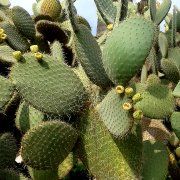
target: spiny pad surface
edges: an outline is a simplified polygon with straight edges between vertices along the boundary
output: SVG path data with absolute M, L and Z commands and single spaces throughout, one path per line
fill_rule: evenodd
M 64 160 L 68 155 L 76 142 L 78 135 L 75 130 L 75 129 L 66 123 L 59 121 L 50 121 L 52 122 L 47 122 L 43 123 L 40 125 L 35 127 L 26 133 L 23 138 L 21 144 L 21 154 L 24 162 L 31 167 L 37 169 L 52 169 L 57 168 L 59 164 L 63 162 Z
M 44 55 L 43 59 L 40 63 L 35 59 L 34 55 L 30 53 L 24 55 L 24 61 L 16 64 L 12 69 L 11 73 L 11 77 L 15 84 L 17 89 L 21 95 L 26 101 L 37 109 L 43 112 L 63 115 L 78 111 L 84 104 L 86 97 L 85 90 L 80 80 L 70 68 L 58 61 L 47 55 Z
M 5 105 L 8 103 L 11 98 L 13 93 L 13 88 L 14 90 L 12 83 L 7 79 L 1 76 L 0 77 L 0 110 L 3 109 L 4 109 Z
M 96 179 L 105 180 L 121 180 L 128 179 L 126 180 L 135 179 L 139 179 L 140 174 L 142 166 L 142 145 L 141 132 L 140 128 L 137 128 L 136 135 L 132 134 L 124 140 L 119 140 L 115 138 L 110 134 L 100 118 L 96 110 L 91 110 L 81 118 L 80 123 L 78 126 L 80 133 L 81 131 L 81 136 L 78 142 L 77 152 L 78 152 L 80 158 L 84 164 L 90 171 Z
M 121 84 L 127 83 L 137 72 L 141 68 L 150 52 L 153 42 L 155 34 L 155 27 L 153 23 L 141 17 L 134 17 L 129 19 L 128 19 L 120 24 L 112 33 L 107 40 L 103 50 L 103 63 L 106 71 L 112 81 L 116 84 L 120 83 Z
M 128 102 L 128 98 L 126 97 L 122 98 L 120 95 L 116 93 L 114 89 L 107 94 L 107 95 L 99 105 L 99 113 L 102 120 L 105 124 L 109 131 L 114 135 L 118 137 L 123 137 L 130 132 L 130 130 L 133 124 L 133 120 L 129 112 L 123 109 L 123 104 L 126 102 Z
M 172 113 L 174 110 L 174 99 L 171 90 L 169 90 L 166 86 L 159 84 L 154 84 L 150 86 L 142 93 L 142 100 L 138 101 L 135 105 L 135 108 L 143 111 L 144 116 L 151 118 L 160 119 L 172 114 Z

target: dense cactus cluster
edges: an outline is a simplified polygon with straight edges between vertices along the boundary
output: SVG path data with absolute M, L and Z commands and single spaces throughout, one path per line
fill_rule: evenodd
M 180 54 L 180 11 L 177 7 L 173 7 L 173 14 L 169 13 L 171 5 L 171 0 L 164 0 L 160 5 L 156 0 L 142 1 L 136 4 L 129 0 L 94 0 L 97 8 L 99 27 L 104 26 L 95 37 L 91 34 L 91 27 L 83 17 L 78 16 L 73 0 L 38 0 L 33 5 L 33 13 L 32 17 L 26 10 L 19 6 L 11 7 L 9 0 L 0 0 L 0 179 L 4 180 L 19 179 L 46 180 L 73 179 L 72 174 L 80 170 L 86 172 L 86 177 L 73 177 L 77 179 L 117 180 L 154 180 L 177 179 L 180 175 L 179 169 L 180 163 Z M 160 24 L 165 19 L 165 32 L 161 31 Z

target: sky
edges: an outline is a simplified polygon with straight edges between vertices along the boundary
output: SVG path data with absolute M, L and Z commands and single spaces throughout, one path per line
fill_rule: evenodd
M 93 0 L 76 0 L 75 5 L 76 8 L 79 15 L 82 16 L 87 19 L 89 23 L 92 28 L 92 34 L 95 35 L 96 33 L 97 22 L 97 18 L 96 7 Z M 32 4 L 37 1 L 35 0 L 10 0 L 12 6 L 18 5 L 23 7 L 25 9 L 31 14 L 32 14 Z M 180 8 L 180 0 L 172 0 L 173 5 L 175 5 Z M 134 0 L 134 2 L 138 2 L 141 0 Z M 162 0 L 159 0 L 159 2 L 162 2 Z

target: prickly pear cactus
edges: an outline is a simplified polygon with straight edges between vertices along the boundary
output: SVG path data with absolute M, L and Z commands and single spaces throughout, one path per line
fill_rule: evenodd
M 75 0 L 37 0 L 33 5 L 33 16 L 20 6 L 12 7 L 9 0 L 0 0 L 0 180 L 21 180 L 29 179 L 36 180 L 83 179 L 112 180 L 156 180 L 179 179 L 180 137 L 180 99 L 180 10 L 174 6 L 172 15 L 169 11 L 171 7 L 171 0 L 162 0 L 162 4 L 155 0 L 142 0 L 138 3 L 128 0 L 94 0 L 97 9 L 98 21 L 98 30 L 96 37 L 92 35 L 90 26 L 86 19 L 78 15 L 75 5 Z M 161 22 L 165 21 L 165 31 L 162 32 Z

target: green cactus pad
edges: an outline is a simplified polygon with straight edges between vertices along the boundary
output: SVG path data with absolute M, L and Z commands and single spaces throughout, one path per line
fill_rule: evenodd
M 166 86 L 159 84 L 155 84 L 150 86 L 140 95 L 142 96 L 142 100 L 137 102 L 135 105 L 135 108 L 138 109 L 142 110 L 144 115 L 145 116 L 150 118 L 161 119 L 172 114 L 174 110 L 175 105 L 174 104 L 174 98 L 171 91 Z
M 76 34 L 76 36 L 75 43 L 74 43 L 77 56 L 77 57 L 85 71 L 90 80 L 97 85 L 101 87 L 109 87 L 111 84 L 111 82 L 107 76 L 103 67 L 101 55 L 101 51 L 99 46 L 95 39 L 92 35 L 90 31 L 87 27 L 83 25 L 79 25 L 79 30 Z
M 29 45 L 28 41 L 24 38 L 22 36 L 18 31 L 16 27 L 13 25 L 9 23 L 5 22 L 0 24 L 0 27 L 3 28 L 7 36 L 7 42 L 11 48 L 14 48 L 12 49 L 24 52 L 28 50 L 29 49 Z
M 16 62 L 16 61 L 13 56 L 12 53 L 15 51 L 13 49 L 6 45 L 2 45 L 4 46 L 0 46 L 0 62 L 7 64 L 5 63 L 10 64 L 12 64 Z
M 77 144 L 76 150 L 85 166 L 89 169 L 92 174 L 96 179 L 105 180 L 114 179 L 112 180 L 133 179 L 139 179 L 140 177 L 142 165 L 141 163 L 142 161 L 141 157 L 142 155 L 141 132 L 139 128 L 137 128 L 136 135 L 130 135 L 124 140 L 119 140 L 113 137 L 108 131 L 99 117 L 99 115 L 95 110 L 91 110 L 81 118 L 80 122 L 78 125 L 79 131 L 81 132 L 81 136 Z
M 84 25 L 90 30 L 91 30 L 91 27 L 87 20 L 83 17 L 81 16 L 77 16 L 77 21 L 79 24 L 83 24 Z
M 61 12 L 61 5 L 59 1 L 60 0 L 41 0 L 42 2 L 40 9 L 40 14 L 48 15 L 54 19 L 58 18 L 60 16 Z
M 163 58 L 166 58 L 168 53 L 168 41 L 165 35 L 166 34 L 160 33 L 158 39 L 158 41 L 161 53 Z
M 4 169 L 5 168 L 10 167 L 15 164 L 15 160 L 17 152 L 18 151 L 15 138 L 9 133 L 3 133 L 5 134 L 0 134 L 0 169 Z
M 11 73 L 11 77 L 16 85 L 17 89 L 22 97 L 31 105 L 37 109 L 43 112 L 63 115 L 68 114 L 79 111 L 79 109 L 83 106 L 86 99 L 85 89 L 84 89 L 83 85 L 80 80 L 70 68 L 48 55 L 44 55 L 42 61 L 38 62 L 32 53 L 24 54 L 24 62 L 19 62 L 12 68 Z
M 73 167 L 74 166 L 73 159 L 73 153 L 70 153 L 66 159 L 59 165 L 58 169 L 58 173 L 59 179 L 63 179 L 70 171 Z
M 113 2 L 110 0 L 96 0 L 94 1 L 100 14 L 105 22 L 108 24 L 113 23 L 115 21 L 116 15 L 116 6 L 114 6 Z
M 40 125 L 35 127 L 27 132 L 24 136 L 21 143 L 21 155 L 25 164 L 26 164 L 35 169 L 40 170 L 44 170 L 49 169 L 54 170 L 54 168 L 58 168 L 58 165 L 64 161 L 64 160 L 68 155 L 76 142 L 77 138 L 77 133 L 74 128 L 73 128 L 69 125 L 66 123 L 59 121 L 52 121 L 50 122 L 45 122 Z
M 28 131 L 30 129 L 38 125 L 42 122 L 44 118 L 44 114 L 41 112 L 32 107 L 25 102 L 21 103 L 17 112 L 16 115 L 15 123 L 17 128 L 24 133 Z
M 98 111 L 102 120 L 106 126 L 110 133 L 117 137 L 123 137 L 129 133 L 131 129 L 133 124 L 133 120 L 131 114 L 127 111 L 123 109 L 123 105 L 124 103 L 129 101 L 127 97 L 122 97 L 118 94 L 116 93 L 114 89 L 107 94 L 103 100 L 98 106 Z
M 29 172 L 32 179 L 35 180 L 58 180 L 58 175 L 57 170 L 53 169 L 55 170 L 37 170 L 30 167 L 28 167 Z
M 161 23 L 168 13 L 171 7 L 171 0 L 163 0 L 162 5 L 161 3 L 159 10 L 158 8 L 156 12 L 155 23 L 158 25 Z
M 179 81 L 173 92 L 173 95 L 176 97 L 180 98 L 180 81 Z
M 54 59 L 55 58 L 57 60 L 58 60 L 63 63 L 64 57 L 62 46 L 58 41 L 54 41 L 51 47 L 51 53 Z
M 41 34 L 43 35 L 44 39 L 49 40 L 47 41 L 53 42 L 55 40 L 59 40 L 61 43 L 66 44 L 67 44 L 68 40 L 68 38 L 65 32 L 58 23 L 49 21 L 47 20 L 41 20 L 37 22 L 36 27 L 37 31 Z
M 13 86 L 11 82 L 7 79 L 1 76 L 0 77 L 0 110 L 3 110 L 10 100 L 13 94 L 14 87 Z
M 143 171 L 142 178 L 145 180 L 160 180 L 166 179 L 166 178 L 168 171 L 168 153 L 166 147 L 163 143 L 159 142 L 149 141 L 144 141 L 143 144 L 143 160 L 144 158 Z
M 17 174 L 19 173 L 15 171 L 10 169 L 2 169 L 4 170 L 0 170 L 0 176 L 1 180 L 29 180 L 29 179 L 25 177 L 21 174 Z
M 158 76 L 154 74 L 150 74 L 147 79 L 146 84 L 147 82 L 147 86 L 151 86 L 156 84 L 157 86 L 161 81 Z
M 134 17 L 128 19 L 120 24 L 112 33 L 107 40 L 104 46 L 103 51 L 103 63 L 107 73 L 112 81 L 116 84 L 124 84 L 128 82 L 137 72 L 137 71 L 141 69 L 152 47 L 154 39 L 155 33 L 155 27 L 153 23 L 141 17 Z
M 177 67 L 175 63 L 174 63 L 172 59 L 162 59 L 161 62 L 161 67 L 167 78 L 168 79 L 176 83 L 180 80 L 180 72 Z
M 35 30 L 35 25 L 33 21 L 33 20 L 30 15 L 26 10 L 21 7 L 17 6 L 16 6 L 12 8 L 12 18 L 15 25 L 22 34 L 29 39 L 34 39 L 36 33 Z
M 170 48 L 168 52 L 168 58 L 172 59 L 172 60 L 177 67 L 179 71 L 180 74 L 180 48 L 178 47 L 174 47 L 176 48 Z
M 151 20 L 154 21 L 155 21 L 156 13 L 156 0 L 149 0 L 150 10 Z
M 180 112 L 174 112 L 171 116 L 170 120 L 171 122 L 172 127 L 177 137 L 180 139 Z

